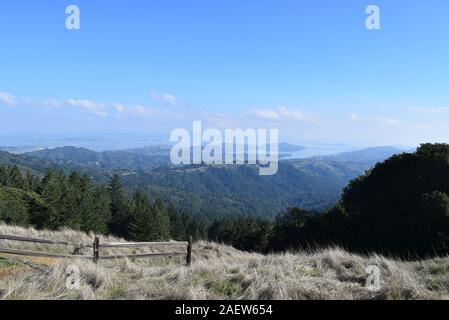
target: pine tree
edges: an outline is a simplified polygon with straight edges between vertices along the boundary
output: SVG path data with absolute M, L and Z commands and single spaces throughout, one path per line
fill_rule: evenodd
M 170 220 L 169 216 L 168 211 L 163 202 L 161 199 L 157 199 L 154 205 L 154 214 L 156 225 L 156 239 L 154 240 L 169 240 L 170 238 Z
M 59 178 L 61 187 L 61 191 L 63 195 L 62 202 L 63 200 L 63 224 L 73 229 L 77 230 L 81 229 L 82 212 L 84 208 L 84 204 L 85 200 L 81 189 L 81 178 L 79 172 L 74 171 L 70 175 L 68 179 L 60 174 Z
M 39 178 L 33 174 L 29 171 L 27 171 L 26 176 L 24 182 L 24 189 L 28 191 L 36 191 L 39 189 L 40 183 Z
M 3 165 L 1 165 L 0 168 L 0 186 L 6 186 L 4 187 L 10 186 L 9 171 L 8 167 Z
M 96 219 L 96 215 L 98 214 L 95 209 L 94 202 L 98 200 L 94 198 L 94 189 L 93 184 L 89 176 L 85 175 L 80 178 L 79 185 L 80 200 L 79 209 L 79 215 L 81 219 L 80 224 L 81 230 L 88 231 L 94 231 L 96 228 L 94 224 Z
M 10 167 L 9 174 L 10 186 L 15 188 L 22 189 L 23 189 L 24 185 L 24 180 L 21 172 L 18 166 L 14 165 L 15 166 Z
M 170 224 L 170 229 L 171 237 L 175 240 L 180 241 L 184 241 L 187 239 L 186 230 L 182 215 L 172 210 L 169 210 Z
M 129 228 L 132 216 L 129 203 L 124 194 L 122 186 L 118 175 L 114 175 L 111 180 L 109 189 L 111 201 L 110 206 L 111 216 L 111 220 L 109 226 L 111 233 L 122 237 L 128 238 L 129 234 Z
M 133 201 L 134 201 L 133 212 L 133 218 L 130 227 L 130 237 L 132 240 L 145 242 L 153 240 L 155 235 L 157 231 L 157 227 L 155 223 L 153 209 L 147 195 L 141 191 L 135 193 Z
M 47 214 L 43 215 L 34 215 L 32 218 L 33 223 L 39 228 L 57 229 L 62 226 L 63 217 L 61 212 L 62 206 L 61 206 L 63 194 L 62 193 L 61 182 L 58 174 L 56 170 L 52 167 L 50 167 L 42 181 L 40 193 L 41 193 L 42 198 L 46 204 L 48 209 Z
M 93 195 L 93 205 L 92 209 L 94 213 L 94 215 L 84 216 L 83 223 L 83 231 L 93 231 L 100 234 L 105 234 L 109 233 L 108 225 L 109 225 L 111 219 L 110 202 L 111 202 L 107 188 L 100 186 L 95 189 Z

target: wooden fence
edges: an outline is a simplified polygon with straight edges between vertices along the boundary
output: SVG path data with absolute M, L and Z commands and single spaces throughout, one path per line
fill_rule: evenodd
M 188 241 L 182 242 L 178 241 L 166 242 L 152 242 L 120 243 L 100 243 L 99 237 L 95 237 L 92 244 L 79 243 L 62 241 L 15 236 L 0 234 L 0 240 L 5 240 L 23 242 L 65 246 L 70 246 L 74 248 L 73 253 L 69 255 L 67 254 L 59 254 L 13 249 L 5 249 L 0 247 L 0 253 L 26 256 L 56 258 L 69 258 L 92 259 L 94 263 L 104 259 L 115 259 L 128 258 L 132 259 L 141 258 L 170 257 L 168 256 L 185 256 L 187 265 L 191 265 L 192 253 L 192 237 L 190 236 Z M 186 251 L 154 253 L 128 254 L 126 255 L 112 255 L 100 256 L 100 248 L 143 248 L 145 247 L 186 247 Z M 93 248 L 93 255 L 78 255 L 79 251 L 84 248 Z

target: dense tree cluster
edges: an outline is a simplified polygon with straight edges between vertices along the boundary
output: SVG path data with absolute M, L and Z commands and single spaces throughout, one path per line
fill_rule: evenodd
M 87 232 L 91 232 L 106 234 L 112 234 L 136 241 L 152 241 L 174 239 L 185 240 L 189 234 L 201 239 L 206 235 L 205 227 L 183 215 L 170 211 L 160 199 L 151 202 L 147 194 L 137 190 L 132 198 L 128 197 L 123 189 L 118 176 L 113 176 L 108 187 L 94 184 L 89 176 L 83 175 L 76 171 L 67 176 L 63 171 L 57 171 L 51 166 L 42 179 L 29 172 L 24 174 L 17 166 L 0 165 L 0 220 L 10 223 L 26 226 L 31 225 L 37 228 L 54 230 L 66 227 Z
M 405 153 L 394 156 L 384 162 L 377 165 L 364 175 L 352 181 L 344 191 L 341 201 L 332 209 L 321 215 L 314 215 L 299 209 L 292 209 L 276 219 L 273 237 L 275 247 L 279 249 L 303 247 L 319 245 L 324 246 L 332 244 L 340 245 L 352 250 L 399 255 L 406 257 L 440 255 L 447 255 L 449 251 L 449 144 L 424 144 L 414 153 Z
M 272 223 L 269 221 L 262 218 L 252 217 L 242 217 L 234 218 L 230 217 L 228 218 L 218 219 L 210 225 L 208 233 L 209 239 L 218 242 L 222 242 L 233 246 L 241 250 L 263 252 L 268 252 L 270 249 L 270 238 L 272 234 Z

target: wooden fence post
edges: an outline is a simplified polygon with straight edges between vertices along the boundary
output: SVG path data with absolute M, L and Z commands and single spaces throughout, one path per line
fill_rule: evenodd
M 94 239 L 93 250 L 93 261 L 95 264 L 98 263 L 99 257 L 99 237 L 95 237 Z
M 189 236 L 187 249 L 186 264 L 188 266 L 192 265 L 191 264 L 192 251 L 192 247 L 193 241 L 192 236 Z

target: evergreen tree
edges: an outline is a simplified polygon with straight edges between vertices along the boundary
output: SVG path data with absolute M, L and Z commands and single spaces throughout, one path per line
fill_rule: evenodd
M 313 216 L 312 212 L 299 208 L 289 208 L 286 212 L 278 216 L 275 221 L 273 231 L 273 238 L 272 245 L 276 250 L 295 249 L 307 247 L 310 243 L 310 239 L 307 230 L 308 224 Z
M 154 214 L 153 209 L 147 195 L 144 193 L 139 191 L 134 194 L 133 217 L 130 227 L 130 238 L 135 241 L 139 241 L 143 242 L 150 241 L 154 240 L 157 235 L 157 227 L 156 222 L 154 219 Z
M 111 180 L 109 189 L 111 202 L 110 203 L 111 219 L 109 224 L 109 228 L 111 233 L 122 237 L 128 238 L 129 234 L 129 230 L 130 224 L 132 217 L 130 205 L 124 194 L 120 179 L 118 175 L 114 175 Z
M 79 172 L 73 171 L 67 180 L 64 174 L 64 176 L 60 174 L 59 178 L 61 187 L 63 207 L 62 211 L 63 215 L 63 220 L 62 222 L 64 226 L 67 226 L 75 230 L 81 229 L 82 215 L 83 210 L 85 210 L 85 203 L 87 199 L 85 198 L 82 190 L 81 189 L 81 178 Z
M 169 216 L 168 211 L 163 202 L 161 199 L 157 199 L 154 205 L 153 209 L 154 213 L 154 217 L 156 225 L 156 229 L 155 240 L 169 240 L 170 238 L 170 220 Z
M 34 224 L 39 228 L 47 228 L 55 230 L 59 228 L 63 225 L 62 199 L 63 199 L 62 187 L 60 177 L 57 171 L 51 166 L 47 171 L 47 172 L 42 181 L 40 193 L 41 193 L 42 198 L 47 205 L 48 211 L 46 215 L 42 215 L 34 216 L 33 219 Z
M 33 174 L 29 171 L 27 171 L 26 176 L 24 182 L 24 189 L 28 191 L 38 191 L 40 184 L 39 178 Z
M 18 166 L 15 165 L 11 167 L 10 166 L 9 175 L 10 186 L 15 188 L 22 189 L 24 188 L 24 180 L 21 172 Z
M 184 241 L 186 240 L 188 236 L 186 234 L 186 228 L 183 220 L 183 216 L 176 212 L 172 210 L 169 210 L 170 222 L 170 226 L 171 226 L 170 230 L 171 236 L 174 240 L 180 241 Z
M 9 173 L 9 169 L 7 166 L 1 165 L 0 166 L 0 186 L 4 186 L 6 187 L 12 185 L 10 184 Z
M 106 234 L 110 232 L 108 227 L 111 219 L 110 200 L 108 189 L 102 186 L 100 186 L 95 188 L 93 195 L 93 203 L 92 212 L 89 216 L 84 215 L 83 224 L 83 231 L 92 231 L 99 234 Z
M 230 218 L 217 219 L 217 220 L 213 222 L 209 229 L 209 239 L 215 242 L 220 243 L 225 243 L 232 246 L 236 246 L 238 242 L 237 227 L 236 219 Z
M 95 231 L 96 229 L 95 222 L 97 219 L 98 212 L 96 211 L 96 207 L 94 203 L 98 200 L 94 196 L 94 187 L 92 182 L 89 176 L 83 175 L 79 182 L 79 192 L 81 196 L 80 205 L 79 203 L 80 210 L 79 214 L 81 218 L 80 225 L 81 229 L 85 231 Z
M 0 187 L 0 220 L 1 220 L 8 224 L 15 224 L 23 226 L 27 226 L 29 221 L 28 212 L 28 205 L 26 200 L 26 196 L 22 190 L 16 188 L 6 187 Z

